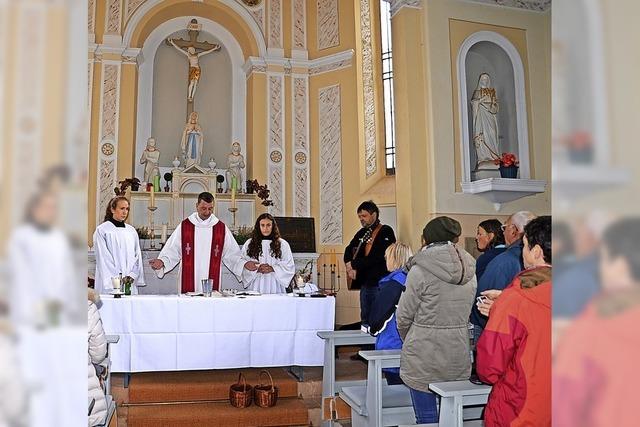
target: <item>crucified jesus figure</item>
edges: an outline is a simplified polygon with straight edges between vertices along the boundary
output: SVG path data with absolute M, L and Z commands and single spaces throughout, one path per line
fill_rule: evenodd
M 201 73 L 201 69 L 199 63 L 199 58 L 202 56 L 220 49 L 220 45 L 216 44 L 211 48 L 203 50 L 197 54 L 195 47 L 189 46 L 185 49 L 179 47 L 173 39 L 168 39 L 168 41 L 173 47 L 186 56 L 189 62 L 189 74 L 188 78 L 189 82 L 188 91 L 188 101 L 193 102 L 197 86 Z

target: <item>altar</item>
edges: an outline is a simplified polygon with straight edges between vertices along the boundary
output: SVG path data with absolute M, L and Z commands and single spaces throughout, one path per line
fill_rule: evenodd
M 246 367 L 297 366 L 323 366 L 324 343 L 317 335 L 317 331 L 334 330 L 335 314 L 335 297 L 311 298 L 297 297 L 292 294 L 281 295 L 242 296 L 211 298 L 182 296 L 155 296 L 139 295 L 115 299 L 110 296 L 103 296 L 100 312 L 106 334 L 118 334 L 121 340 L 112 347 L 112 371 L 125 373 L 155 371 L 223 369 Z

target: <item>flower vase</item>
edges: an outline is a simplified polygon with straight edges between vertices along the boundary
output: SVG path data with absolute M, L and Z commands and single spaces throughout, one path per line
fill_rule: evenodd
M 518 166 L 513 165 L 509 166 L 504 166 L 500 165 L 499 167 L 500 175 L 503 178 L 508 178 L 515 179 L 517 178 L 518 170 Z

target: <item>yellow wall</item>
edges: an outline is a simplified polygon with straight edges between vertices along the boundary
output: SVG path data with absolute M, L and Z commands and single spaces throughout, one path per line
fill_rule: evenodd
M 457 150 L 457 85 L 454 66 L 460 44 L 471 32 L 481 29 L 497 30 L 510 39 L 522 54 L 528 78 L 527 95 L 532 178 L 551 181 L 551 153 L 550 13 L 531 12 L 513 8 L 504 8 L 457 0 L 432 0 L 424 3 L 422 9 L 403 8 L 393 17 L 392 26 L 394 42 L 394 76 L 397 160 L 396 185 L 399 238 L 411 242 L 413 247 L 419 246 L 421 230 L 426 222 L 435 215 L 448 214 L 452 216 L 471 215 L 476 219 L 505 215 L 520 210 L 530 210 L 538 214 L 550 214 L 550 191 L 503 205 L 502 211 L 496 213 L 491 203 L 479 196 L 463 194 L 455 190 L 461 178 Z M 528 62 L 528 57 L 536 60 Z

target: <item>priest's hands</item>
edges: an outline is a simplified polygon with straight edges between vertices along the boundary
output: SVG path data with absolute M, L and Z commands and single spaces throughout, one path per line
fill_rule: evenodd
M 153 270 L 159 270 L 163 268 L 164 266 L 164 264 L 162 260 L 158 259 L 154 259 L 149 261 L 149 264 Z
M 250 271 L 254 271 L 258 270 L 259 264 L 253 261 L 248 261 L 244 264 L 244 268 Z
M 264 274 L 269 274 L 267 273 L 275 272 L 274 271 L 273 267 L 268 264 L 261 264 L 258 268 L 258 272 Z

